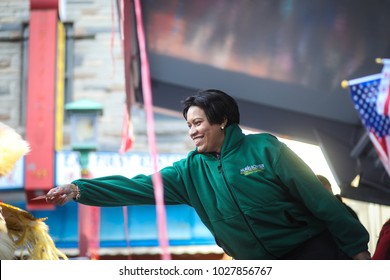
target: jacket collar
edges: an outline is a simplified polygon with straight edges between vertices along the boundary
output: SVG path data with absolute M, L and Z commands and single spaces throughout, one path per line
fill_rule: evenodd
M 223 143 L 221 151 L 221 154 L 224 155 L 241 143 L 241 142 L 245 136 L 242 131 L 238 124 L 232 124 L 226 128 L 225 135 L 224 143 Z

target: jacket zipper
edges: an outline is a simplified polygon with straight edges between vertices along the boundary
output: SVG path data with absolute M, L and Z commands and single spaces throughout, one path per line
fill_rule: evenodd
M 216 154 L 216 156 L 219 162 L 219 168 L 222 174 L 223 179 L 232 198 L 245 222 L 251 233 L 258 242 L 268 254 L 276 258 L 276 257 L 265 248 L 263 244 L 259 239 L 255 233 L 253 229 L 249 223 L 246 216 L 240 206 L 231 188 L 230 184 L 229 184 L 225 175 L 220 156 L 220 154 Z

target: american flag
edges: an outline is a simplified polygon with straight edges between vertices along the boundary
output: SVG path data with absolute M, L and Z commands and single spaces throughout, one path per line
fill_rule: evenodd
M 390 115 L 390 59 L 383 59 L 380 61 L 384 64 L 382 72 L 382 78 L 380 82 L 378 90 L 377 107 L 378 113 L 388 116 Z
M 383 164 L 390 176 L 390 117 L 382 114 L 377 110 L 377 103 L 379 92 L 379 85 L 382 79 L 382 74 L 377 74 L 349 81 L 350 92 L 355 108 L 359 114 L 361 119 L 374 146 Z

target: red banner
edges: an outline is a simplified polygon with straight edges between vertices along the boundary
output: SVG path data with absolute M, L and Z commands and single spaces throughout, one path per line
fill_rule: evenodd
M 44 193 L 54 186 L 54 171 L 55 113 L 56 80 L 57 30 L 57 10 L 31 10 L 30 17 L 29 50 L 27 93 L 26 138 L 31 147 L 31 152 L 26 156 L 25 165 L 25 189 L 27 196 L 27 206 L 28 210 L 53 208 L 53 206 L 48 204 L 43 200 L 36 200 L 32 201 L 31 198 Z

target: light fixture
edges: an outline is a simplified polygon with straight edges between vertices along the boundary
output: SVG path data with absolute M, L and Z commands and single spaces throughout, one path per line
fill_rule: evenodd
M 98 124 L 97 117 L 103 113 L 102 106 L 100 103 L 91 100 L 84 99 L 69 103 L 65 105 L 65 109 L 70 116 L 71 128 L 71 142 L 72 150 L 77 151 L 81 154 L 79 159 L 82 172 L 86 172 L 88 165 L 88 159 L 90 151 L 96 151 L 98 146 Z
M 84 99 L 66 104 L 64 109 L 70 114 L 71 128 L 71 141 L 72 149 L 78 151 L 86 150 L 93 151 L 97 149 L 97 144 L 98 124 L 97 119 L 98 115 L 102 115 L 102 106 L 100 103 L 93 101 Z

